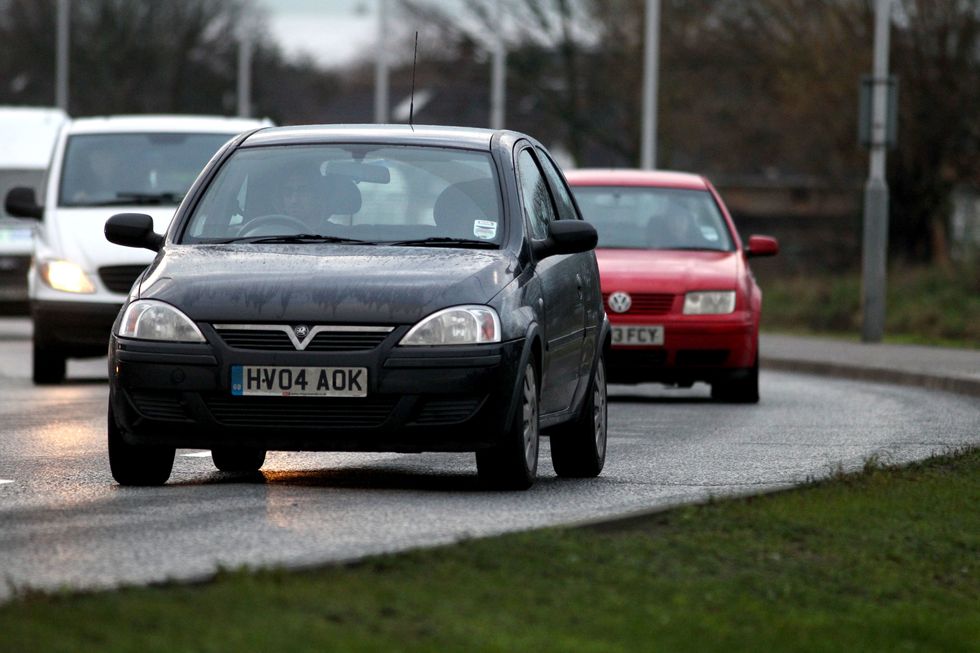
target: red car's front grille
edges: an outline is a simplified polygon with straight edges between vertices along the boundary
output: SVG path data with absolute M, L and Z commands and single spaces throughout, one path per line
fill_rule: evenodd
M 637 293 L 630 295 L 632 300 L 630 308 L 624 313 L 630 315 L 660 315 L 670 313 L 674 302 L 675 295 L 667 293 Z M 609 297 L 609 293 L 603 293 L 603 301 L 608 313 L 617 313 L 610 306 L 608 302 Z

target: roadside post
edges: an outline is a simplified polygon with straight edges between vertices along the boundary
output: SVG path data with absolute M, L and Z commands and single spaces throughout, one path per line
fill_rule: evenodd
M 380 124 L 389 122 L 389 93 L 388 54 L 385 40 L 388 36 L 388 8 L 389 0 L 378 0 L 378 12 L 375 78 L 375 101 L 374 122 Z
M 491 92 L 490 129 L 504 129 L 505 117 L 506 77 L 507 54 L 506 45 L 503 33 L 503 25 L 505 13 L 503 2 L 496 2 L 496 34 L 493 46 Z
M 657 124 L 657 97 L 659 53 L 660 0 L 646 0 L 646 12 L 645 25 L 642 112 L 641 147 L 641 169 L 654 169 L 656 165 L 656 156 L 657 144 L 656 140 Z
M 862 341 L 870 343 L 881 342 L 884 331 L 886 304 L 886 282 L 889 193 L 885 175 L 886 151 L 888 144 L 888 111 L 887 107 L 889 92 L 888 61 L 892 0 L 876 0 L 875 14 L 873 87 L 870 94 L 870 152 L 869 175 L 864 192 L 863 246 L 862 265 Z
M 56 71 L 55 103 L 57 107 L 68 113 L 69 97 L 69 83 L 70 7 L 69 0 L 58 0 L 57 7 L 56 52 Z

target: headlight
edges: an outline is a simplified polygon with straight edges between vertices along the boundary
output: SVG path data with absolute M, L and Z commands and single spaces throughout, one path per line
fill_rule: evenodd
M 174 342 L 205 342 L 205 339 L 195 324 L 183 313 L 169 304 L 151 300 L 140 300 L 130 304 L 124 313 L 118 336 L 128 338 Z
M 89 294 L 95 292 L 95 287 L 81 268 L 72 262 L 61 260 L 41 261 L 38 267 L 40 277 L 47 285 L 56 290 L 73 293 L 82 293 Z
M 732 291 L 702 291 L 700 292 L 690 292 L 685 295 L 683 313 L 690 315 L 724 314 L 733 313 L 735 306 L 735 299 L 736 293 Z
M 470 305 L 448 308 L 437 312 L 422 320 L 405 335 L 399 344 L 406 346 L 431 345 L 456 345 L 479 344 L 500 342 L 501 338 L 499 317 L 494 309 L 486 306 Z

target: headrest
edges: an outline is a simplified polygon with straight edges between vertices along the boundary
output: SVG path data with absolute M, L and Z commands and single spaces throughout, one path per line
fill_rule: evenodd
M 328 174 L 323 176 L 322 185 L 324 196 L 324 211 L 327 216 L 334 215 L 350 215 L 358 212 L 362 205 L 362 199 L 360 191 L 355 183 L 350 177 L 336 174 Z

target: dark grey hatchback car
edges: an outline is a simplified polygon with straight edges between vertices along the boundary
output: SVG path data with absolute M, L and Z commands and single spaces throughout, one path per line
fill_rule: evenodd
M 523 133 L 442 127 L 374 126 L 306 126 L 262 129 L 238 136 L 210 161 L 184 199 L 165 235 L 154 234 L 149 216 L 121 213 L 105 223 L 106 238 L 115 243 L 159 252 L 135 284 L 114 325 L 110 343 L 109 458 L 113 477 L 124 486 L 162 484 L 169 478 L 177 447 L 210 449 L 218 470 L 250 472 L 262 467 L 267 450 L 358 451 L 474 451 L 480 478 L 493 488 L 528 489 L 537 475 L 539 432 L 551 437 L 552 460 L 559 477 L 598 476 L 606 455 L 606 390 L 603 356 L 611 335 L 601 300 L 593 226 L 583 222 L 559 168 L 541 145 Z

